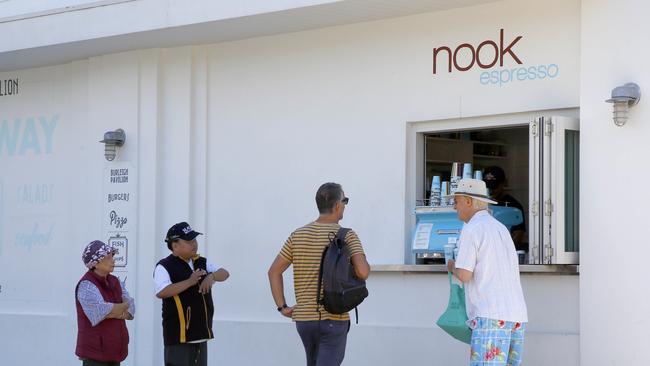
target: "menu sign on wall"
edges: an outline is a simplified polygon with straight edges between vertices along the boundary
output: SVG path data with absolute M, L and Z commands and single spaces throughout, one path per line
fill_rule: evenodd
M 114 258 L 116 268 L 126 268 L 129 262 L 129 245 L 133 245 L 134 238 L 136 237 L 136 192 L 137 184 L 135 180 L 136 176 L 135 170 L 129 162 L 121 162 L 119 163 L 112 163 L 105 168 L 103 180 L 104 189 L 103 204 L 103 237 L 108 243 L 113 245 L 118 251 Z
M 413 250 L 429 250 L 429 244 L 431 233 L 434 224 L 428 223 L 419 223 L 416 228 L 415 235 L 414 233 L 412 245 Z

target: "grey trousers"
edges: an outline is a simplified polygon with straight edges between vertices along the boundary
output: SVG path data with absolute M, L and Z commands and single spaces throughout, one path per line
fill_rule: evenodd
M 296 327 L 304 346 L 306 355 L 307 366 L 339 366 L 342 362 L 344 358 L 348 331 L 350 327 L 350 321 L 344 321 L 322 320 L 320 321 L 296 321 Z
M 196 343 L 189 343 L 173 345 L 166 345 L 164 348 L 164 356 L 165 366 L 207 366 L 207 340 L 206 342 Z

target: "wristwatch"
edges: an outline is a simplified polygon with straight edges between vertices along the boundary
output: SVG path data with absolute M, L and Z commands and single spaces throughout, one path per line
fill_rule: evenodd
M 287 308 L 288 307 L 286 303 L 281 306 L 277 308 L 277 311 L 280 312 L 285 308 Z

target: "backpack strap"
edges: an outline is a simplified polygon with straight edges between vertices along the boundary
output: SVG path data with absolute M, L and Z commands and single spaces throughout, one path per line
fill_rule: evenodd
M 337 241 L 337 245 L 339 245 L 339 249 L 343 249 L 347 244 L 346 240 L 345 239 L 347 235 L 347 234 L 350 230 L 350 228 L 346 228 L 342 227 L 338 231 L 336 239 Z M 356 307 L 354 308 L 355 314 L 355 319 L 357 325 L 358 323 L 358 308 Z
M 319 322 L 321 317 L 320 307 L 322 300 L 320 296 L 322 286 L 323 270 L 323 265 L 324 259 L 329 248 L 331 244 L 335 242 L 338 236 L 333 233 L 329 233 L 328 238 L 330 243 L 325 247 L 321 256 L 319 271 L 316 298 L 316 309 L 319 314 Z
M 321 258 L 319 272 L 317 289 L 316 298 L 317 311 L 319 312 L 319 321 L 320 319 L 320 307 L 322 300 L 320 296 L 322 286 L 323 270 L 323 262 L 326 254 L 329 248 L 328 244 L 323 251 Z
M 336 240 L 338 246 L 341 242 L 342 243 L 339 247 L 339 249 L 342 249 L 347 243 L 345 240 L 345 238 L 350 230 L 350 228 L 347 228 L 341 227 L 337 233 Z

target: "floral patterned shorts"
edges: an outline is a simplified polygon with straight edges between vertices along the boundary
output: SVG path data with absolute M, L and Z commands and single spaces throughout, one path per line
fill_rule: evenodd
M 512 322 L 478 317 L 469 321 L 468 324 L 472 330 L 470 358 L 469 366 L 499 365 L 508 366 L 518 366 L 521 364 L 524 341 L 525 323 Z

